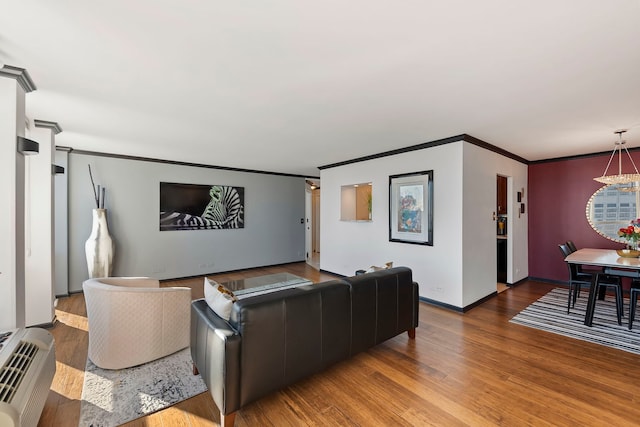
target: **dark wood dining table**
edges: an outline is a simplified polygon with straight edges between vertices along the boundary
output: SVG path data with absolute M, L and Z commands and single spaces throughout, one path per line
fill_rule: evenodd
M 623 257 L 619 256 L 616 250 L 608 249 L 583 248 L 576 251 L 567 256 L 564 260 L 569 263 L 576 264 L 599 267 L 604 267 L 604 273 L 614 275 L 636 278 L 640 278 L 640 258 Z M 596 301 L 596 287 L 595 285 L 596 277 L 594 273 L 589 290 L 589 297 L 586 310 L 584 324 L 588 326 L 592 325 Z

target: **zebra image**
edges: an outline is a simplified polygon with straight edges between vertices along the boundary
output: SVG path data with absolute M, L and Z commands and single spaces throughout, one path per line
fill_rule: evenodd
M 244 227 L 244 209 L 241 197 L 235 187 L 226 186 L 219 186 L 215 185 L 210 188 L 209 192 L 210 200 L 203 212 L 200 216 L 172 211 L 164 212 L 160 212 L 160 230 L 210 229 L 235 229 Z
M 239 223 L 243 223 L 243 206 L 238 193 L 234 187 L 224 186 L 212 186 L 209 192 L 211 200 L 201 215 L 203 219 L 211 221 L 221 224 L 223 228 L 239 228 Z

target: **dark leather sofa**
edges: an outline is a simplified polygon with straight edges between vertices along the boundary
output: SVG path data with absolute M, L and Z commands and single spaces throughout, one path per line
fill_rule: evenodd
M 413 281 L 411 270 L 405 266 L 389 269 L 256 296 L 239 300 L 235 303 L 228 322 L 216 315 L 203 299 L 192 301 L 191 332 L 191 351 L 194 364 L 194 373 L 200 373 L 220 411 L 222 426 L 233 426 L 236 410 L 274 391 L 278 390 L 406 331 L 411 339 L 415 337 L 415 329 L 418 325 L 418 284 Z

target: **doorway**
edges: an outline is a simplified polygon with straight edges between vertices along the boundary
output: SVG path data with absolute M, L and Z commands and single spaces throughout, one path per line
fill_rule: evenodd
M 508 238 L 508 230 L 507 226 L 508 220 L 508 177 L 497 174 L 496 183 L 496 257 L 497 261 L 496 266 L 496 275 L 497 289 L 498 293 L 508 289 L 507 282 L 507 266 L 508 260 L 507 256 Z
M 316 179 L 306 179 L 305 200 L 305 260 L 307 264 L 320 271 L 320 182 Z

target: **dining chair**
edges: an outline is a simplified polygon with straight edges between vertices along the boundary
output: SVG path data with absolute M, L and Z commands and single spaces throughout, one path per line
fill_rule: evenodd
M 588 266 L 578 265 L 577 269 L 579 273 L 592 274 L 600 273 L 604 272 L 604 269 L 600 267 L 592 266 Z M 576 252 L 577 248 L 575 244 L 572 240 L 568 240 L 565 244 L 567 245 L 571 253 Z M 578 290 L 578 297 L 580 292 Z
M 579 265 L 566 262 L 569 270 L 569 291 L 567 307 L 567 313 L 570 313 L 570 308 L 574 307 L 582 285 L 590 286 L 593 278 L 592 274 L 581 272 L 579 269 Z M 572 253 L 572 252 L 568 245 L 565 243 L 558 245 L 560 250 L 563 255 L 563 259 Z
M 629 312 L 628 329 L 631 330 L 635 315 L 638 295 L 640 294 L 640 281 L 634 279 L 631 283 L 629 303 Z
M 621 277 L 613 274 L 597 273 L 595 283 L 595 293 L 598 294 L 600 293 L 602 287 L 612 287 L 615 293 L 617 321 L 620 326 L 622 324 L 621 319 L 623 316 L 623 307 L 622 284 Z

